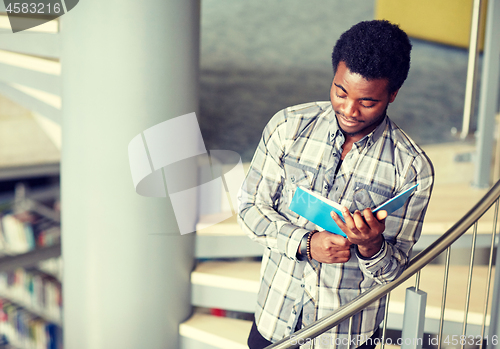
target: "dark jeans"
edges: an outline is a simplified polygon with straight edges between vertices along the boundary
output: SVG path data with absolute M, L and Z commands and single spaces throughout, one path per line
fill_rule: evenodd
M 258 331 L 256 325 L 255 321 L 253 321 L 252 327 L 249 335 L 248 342 L 247 342 L 250 349 L 262 349 L 272 344 L 273 343 L 264 338 Z M 355 349 L 374 349 L 376 345 L 374 344 L 369 345 L 365 343 Z M 374 343 L 376 338 L 380 338 L 379 328 L 378 328 L 371 337 L 372 341 L 366 341 L 369 342 Z M 302 323 L 298 320 L 298 324 Z M 296 332 L 298 329 L 296 327 Z

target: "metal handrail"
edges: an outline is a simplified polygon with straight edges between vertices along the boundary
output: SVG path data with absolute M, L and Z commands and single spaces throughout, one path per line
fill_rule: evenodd
M 463 217 L 431 245 L 421 252 L 411 260 L 406 270 L 395 280 L 389 283 L 375 286 L 358 296 L 350 302 L 342 306 L 336 311 L 330 315 L 316 321 L 310 325 L 298 331 L 293 333 L 293 342 L 289 336 L 265 348 L 268 349 L 275 349 L 296 348 L 300 346 L 300 339 L 304 340 L 309 339 L 311 340 L 356 314 L 400 285 L 419 271 L 433 260 L 459 238 L 468 231 L 471 226 L 484 215 L 484 214 L 495 202 L 500 196 L 500 181 L 498 181 L 473 208 L 468 211 Z

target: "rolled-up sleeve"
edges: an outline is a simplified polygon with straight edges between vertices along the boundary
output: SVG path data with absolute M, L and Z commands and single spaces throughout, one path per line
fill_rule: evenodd
M 282 160 L 285 152 L 286 136 L 286 111 L 279 111 L 270 121 L 264 130 L 247 175 L 238 195 L 238 221 L 244 233 L 260 244 L 284 255 L 290 259 L 295 260 L 297 251 L 302 237 L 309 231 L 291 223 L 287 218 L 277 212 L 276 208 L 281 196 L 285 174 Z
M 430 198 L 433 186 L 434 172 L 433 167 L 430 161 L 424 153 L 417 156 L 408 168 L 405 176 L 405 180 L 401 192 L 418 183 L 417 189 L 403 207 L 387 217 L 385 230 L 383 234 L 385 241 L 380 251 L 374 256 L 370 258 L 366 258 L 360 255 L 356 250 L 356 254 L 359 262 L 359 266 L 364 275 L 373 279 L 378 283 L 383 284 L 391 281 L 397 278 L 406 268 L 409 261 L 409 255 L 412 248 L 420 236 L 424 218 Z

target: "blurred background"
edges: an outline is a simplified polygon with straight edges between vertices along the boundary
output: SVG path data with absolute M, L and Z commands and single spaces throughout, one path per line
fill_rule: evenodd
M 178 236 L 176 222 L 166 212 L 172 210 L 169 201 L 140 197 L 134 193 L 125 150 L 132 137 L 156 123 L 196 110 L 206 149 L 236 150 L 247 167 L 267 122 L 279 110 L 296 104 L 328 100 L 332 80 L 331 51 L 339 35 L 360 21 L 385 18 L 399 24 L 410 36 L 413 47 L 410 74 L 387 114 L 426 151 L 436 166 L 436 189 L 418 251 L 431 244 L 486 192 L 470 186 L 475 168 L 477 116 L 483 53 L 478 54 L 477 87 L 468 137 L 460 139 L 465 98 L 472 0 L 376 0 L 247 1 L 211 0 L 177 2 L 145 1 L 144 9 L 136 12 L 131 1 L 100 3 L 96 0 L 82 0 L 68 15 L 13 35 L 5 6 L 0 6 L 0 347 L 25 348 L 62 348 L 64 327 L 73 348 L 244 348 L 254 305 L 262 249 L 242 234 L 234 219 L 212 226 L 213 217 L 198 217 L 196 237 Z M 393 300 L 391 329 L 401 331 L 404 288 Z M 453 261 L 461 275 L 469 258 L 469 239 L 457 248 Z M 61 212 L 68 212 L 62 242 L 66 241 L 65 269 L 63 273 L 61 253 Z M 483 2 L 479 28 L 479 48 L 483 49 L 487 0 Z M 168 59 L 189 50 L 187 64 L 180 69 Z M 434 270 L 423 284 L 432 288 L 439 277 Z M 498 178 L 498 150 L 489 183 Z M 61 206 L 61 180 L 65 181 L 66 195 Z M 488 264 L 487 251 L 475 262 Z M 479 273 L 481 280 L 489 279 L 484 268 Z M 191 79 L 192 86 L 184 87 L 183 79 Z M 433 314 L 428 326 L 434 326 L 437 320 Z M 62 277 L 66 285 L 63 306 Z M 461 287 L 463 282 L 455 280 L 452 287 Z M 474 329 L 480 328 L 480 321 L 473 320 Z M 459 326 L 450 321 L 449 332 Z M 485 237 L 479 247 L 488 249 Z M 454 302 L 462 307 L 462 295 Z M 186 98 L 178 91 L 190 91 Z M 473 310 L 480 313 L 479 301 Z
M 308 102 L 329 100 L 329 90 L 333 76 L 331 61 L 332 48 L 341 33 L 360 21 L 374 19 L 376 2 L 368 1 L 336 1 L 332 2 L 316 1 L 306 4 L 300 1 L 275 2 L 267 3 L 264 10 L 260 2 L 246 3 L 210 0 L 202 3 L 200 98 L 200 107 L 202 131 L 209 149 L 231 149 L 241 153 L 245 162 L 250 160 L 265 125 L 272 115 L 285 107 Z M 467 52 L 465 48 L 417 38 L 411 38 L 413 46 L 411 66 L 409 77 L 388 112 L 389 116 L 419 144 L 443 143 L 458 140 L 451 133 L 451 128 L 461 129 L 467 69 Z M 421 17 L 421 27 L 427 19 Z M 456 8 L 446 10 L 452 13 Z M 451 34 L 456 29 L 449 28 Z M 389 8 L 394 4 L 388 3 Z

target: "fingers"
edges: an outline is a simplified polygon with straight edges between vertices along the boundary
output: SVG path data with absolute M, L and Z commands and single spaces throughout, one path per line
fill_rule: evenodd
M 376 214 L 377 219 L 380 221 L 384 220 L 387 216 L 387 211 L 383 210 L 379 211 Z
M 380 225 L 384 223 L 383 221 L 387 216 L 387 211 L 383 210 L 377 212 L 375 217 L 372 212 L 370 208 L 365 209 L 362 216 L 361 211 L 357 210 L 352 214 L 344 207 L 342 210 L 343 221 L 334 211 L 331 212 L 331 216 L 340 228 L 346 233 L 345 229 L 343 228 L 347 228 L 350 232 L 355 233 L 359 232 L 364 233 L 368 233 L 372 229 L 380 227 Z
M 337 224 L 340 228 L 343 225 L 345 225 L 345 223 L 342 219 L 335 211 L 331 211 L 330 214 L 332 218 Z
M 359 211 L 355 211 L 352 215 L 344 206 L 342 209 L 342 214 L 344 221 L 334 212 L 332 210 L 331 215 L 332 217 L 343 232 L 347 235 L 350 233 L 358 234 L 358 233 L 366 231 L 367 227 L 365 222 Z
M 353 213 L 352 217 L 353 225 L 351 226 L 348 225 L 352 232 L 355 233 L 358 231 L 364 233 L 368 233 L 370 228 L 365 221 L 365 220 L 358 209 Z
M 321 263 L 344 263 L 348 261 L 351 255 L 350 248 L 351 243 L 344 237 L 326 231 L 322 231 L 313 235 L 311 239 L 311 257 Z
M 348 262 L 351 256 L 351 254 L 350 250 L 347 250 L 343 251 L 339 251 L 334 254 L 329 261 L 329 263 L 344 263 Z
M 342 210 L 343 221 L 335 212 L 331 212 L 332 217 L 339 227 L 346 235 L 349 241 L 349 245 L 354 244 L 358 245 L 358 249 L 361 246 L 370 246 L 374 244 L 374 242 L 379 243 L 380 236 L 385 230 L 385 222 L 384 220 L 387 216 L 387 212 L 382 210 L 375 215 L 372 212 L 370 208 L 363 210 L 363 215 L 358 209 L 352 214 L 344 207 Z M 337 242 L 336 248 L 340 248 L 340 246 L 346 246 L 339 239 Z
M 363 212 L 365 220 L 369 227 L 369 229 L 378 231 L 382 228 L 386 226 L 384 220 L 387 216 L 387 211 L 382 210 L 382 211 L 376 213 L 377 218 L 372 213 L 371 209 L 367 208 Z M 379 217 L 384 217 L 380 220 Z
M 351 243 L 349 240 L 342 236 L 337 234 L 332 234 L 330 233 L 326 239 L 329 245 L 336 246 L 340 248 L 345 249 L 350 247 Z
M 325 248 L 321 252 L 312 255 L 313 258 L 322 263 L 344 263 L 350 260 L 351 254 L 350 248 L 338 250 L 330 246 L 329 248 Z

